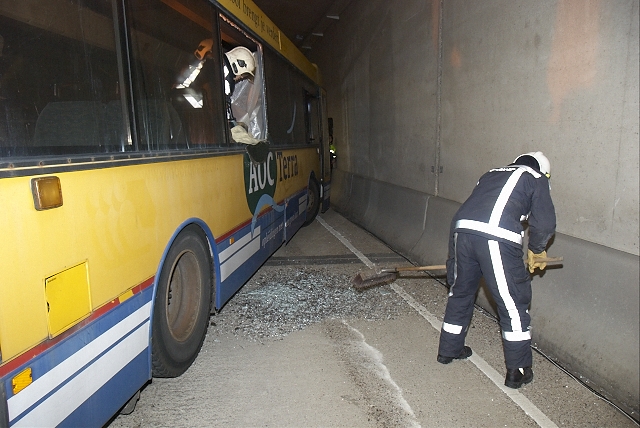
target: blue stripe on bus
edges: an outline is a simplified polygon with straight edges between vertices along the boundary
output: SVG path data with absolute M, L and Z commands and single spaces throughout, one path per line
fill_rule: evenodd
M 135 360 L 142 358 L 145 362 L 142 366 L 136 362 L 136 370 L 140 370 L 139 377 L 143 380 L 134 380 L 139 384 L 130 390 L 125 389 L 121 393 L 130 396 L 146 382 L 151 376 L 149 339 L 152 287 L 147 287 L 79 330 L 65 340 L 57 344 L 21 366 L 7 375 L 4 380 L 7 396 L 10 424 L 27 425 L 33 423 L 31 419 L 40 411 L 79 387 L 80 389 L 71 401 L 76 401 L 80 409 L 84 406 L 83 401 L 92 395 L 95 382 L 91 383 L 95 369 L 104 365 L 109 369 L 115 370 L 114 378 L 104 380 L 109 383 L 116 379 L 122 382 L 124 378 L 121 370 L 108 362 L 112 354 L 117 353 L 123 358 L 132 358 L 131 362 L 122 360 L 121 364 L 126 368 Z M 11 378 L 28 367 L 32 369 L 33 383 L 16 395 L 12 395 Z M 55 405 L 54 412 L 62 412 L 58 417 L 63 419 L 68 416 L 65 412 L 64 405 Z M 75 409 L 74 404 L 69 403 L 69 413 Z M 45 423 L 51 424 L 52 420 L 47 417 Z M 135 350 L 130 346 L 135 342 Z M 32 416 L 28 413 L 37 410 Z M 130 353 L 123 354 L 122 349 Z M 50 415 L 54 420 L 56 415 Z
M 220 241 L 217 245 L 220 268 L 216 273 L 224 272 L 219 290 L 216 294 L 216 308 L 219 308 L 231 298 L 275 251 L 301 227 L 306 218 L 306 202 L 307 194 L 306 189 L 297 193 L 286 201 L 284 213 L 270 210 L 258 218 L 255 226 L 255 233 L 259 233 L 259 237 L 252 235 L 251 230 L 252 226 L 248 224 L 238 230 L 227 239 Z M 234 244 L 238 245 L 238 249 L 231 249 Z M 258 245 L 258 248 L 250 247 L 250 245 Z M 231 266 L 223 266 L 228 262 Z
M 323 186 L 324 190 L 323 188 L 322 202 L 323 206 L 322 207 L 322 212 L 326 212 L 330 207 L 331 185 L 330 181 L 329 183 L 324 182 Z
M 289 198 L 287 202 L 285 232 L 285 240 L 287 241 L 293 237 L 293 236 L 302 226 L 306 219 L 306 213 L 308 198 L 308 192 L 301 192 Z
M 77 389 L 100 382 L 91 373 L 95 374 L 101 370 L 97 368 L 97 364 L 105 365 L 109 365 L 110 356 L 109 352 L 115 352 L 120 353 L 121 347 L 127 347 L 126 340 L 134 333 L 138 333 L 138 343 L 140 343 L 140 333 L 148 336 L 149 326 L 149 319 L 136 327 L 120 340 L 115 343 L 88 363 L 81 367 L 77 367 L 76 371 L 48 392 L 21 413 L 22 414 L 12 419 L 10 423 L 20 425 L 22 419 L 35 410 L 50 417 L 50 412 L 42 411 L 41 406 L 57 394 L 65 395 L 64 389 L 72 391 L 74 395 L 76 390 L 81 396 L 84 391 Z M 70 404 L 65 400 L 57 399 L 59 403 L 55 407 L 56 411 L 60 412 L 63 416 L 74 408 L 72 403 L 64 411 L 65 405 Z M 147 358 L 146 352 L 140 351 L 134 359 L 141 357 Z M 30 420 L 42 421 L 34 413 L 29 416 Z M 80 408 L 85 406 L 86 401 L 76 403 Z M 138 383 L 138 388 L 147 380 L 146 376 L 142 383 Z M 86 382 L 87 378 L 97 382 Z M 89 393 L 84 396 L 90 396 Z
M 140 354 L 119 372 L 117 377 L 111 379 L 60 424 L 61 427 L 102 426 L 114 416 L 118 411 L 138 389 L 148 381 L 146 370 L 148 366 L 148 358 L 144 352 Z
M 252 225 L 248 224 L 238 230 L 227 239 L 218 243 L 218 254 L 220 265 L 221 284 L 216 297 L 216 308 L 219 308 L 230 299 L 267 259 L 283 243 L 284 229 L 284 213 L 270 210 L 258 217 L 255 226 L 255 237 L 251 232 Z M 240 248 L 236 252 L 232 247 L 236 243 L 240 243 Z M 232 254 L 227 257 L 227 252 L 231 249 Z M 224 266 L 227 262 L 230 266 Z
M 251 233 L 252 225 L 248 224 L 236 231 L 225 239 L 217 242 L 217 246 L 220 268 L 215 270 L 221 283 L 216 296 L 216 308 L 222 307 L 244 284 L 267 259 L 274 252 L 301 227 L 305 220 L 306 210 L 307 191 L 304 189 L 286 200 L 284 213 L 270 210 L 258 217 L 254 226 L 256 234 Z M 232 248 L 235 243 L 238 249 Z M 229 265 L 225 266 L 228 261 Z

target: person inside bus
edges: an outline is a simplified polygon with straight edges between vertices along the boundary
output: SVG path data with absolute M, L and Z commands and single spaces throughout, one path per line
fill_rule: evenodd
M 256 68 L 256 62 L 253 53 L 247 48 L 243 46 L 238 46 L 223 53 L 223 70 L 226 111 L 228 121 L 231 127 L 231 136 L 234 141 L 238 143 L 246 144 L 247 151 L 252 160 L 259 163 L 263 162 L 268 153 L 268 148 L 266 142 L 258 140 L 249 133 L 245 124 L 239 123 L 234 116 L 232 109 L 232 96 L 234 92 L 236 84 L 240 81 L 253 78 Z M 199 45 L 195 53 L 196 58 L 201 61 L 211 57 L 213 39 L 205 39 Z

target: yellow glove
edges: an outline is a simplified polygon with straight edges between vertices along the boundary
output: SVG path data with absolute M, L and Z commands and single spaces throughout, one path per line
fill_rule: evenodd
M 236 125 L 231 129 L 232 139 L 236 142 L 249 145 L 255 145 L 260 142 L 247 132 L 247 131 L 244 127 L 240 125 Z
M 533 273 L 536 268 L 538 268 L 543 271 L 547 265 L 547 263 L 539 260 L 542 259 L 546 259 L 547 257 L 546 250 L 538 254 L 533 253 L 529 248 L 527 255 L 527 262 L 530 273 Z

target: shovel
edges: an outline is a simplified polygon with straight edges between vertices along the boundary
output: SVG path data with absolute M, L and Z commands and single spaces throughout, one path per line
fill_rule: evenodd
M 354 288 L 358 291 L 362 291 L 369 288 L 390 284 L 396 280 L 401 272 L 416 271 L 429 271 L 446 270 L 446 265 L 431 265 L 429 266 L 421 266 L 399 267 L 384 269 L 378 272 L 362 272 L 357 274 L 352 281 Z M 555 264 L 563 261 L 563 257 L 548 257 L 550 258 L 538 259 L 537 261 L 549 264 Z

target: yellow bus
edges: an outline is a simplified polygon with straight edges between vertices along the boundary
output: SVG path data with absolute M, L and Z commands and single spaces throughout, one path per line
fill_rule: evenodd
M 317 70 L 250 0 L 0 0 L 0 379 L 0 426 L 101 426 L 125 406 L 129 409 L 140 389 L 153 377 L 180 376 L 196 358 L 205 336 L 211 311 L 221 308 L 275 250 L 329 206 L 330 168 L 324 97 Z M 232 96 L 224 95 L 223 54 L 239 46 L 249 49 L 257 65 L 252 79 L 238 82 Z M 261 156 L 251 156 L 251 147 L 234 140 L 230 131 L 228 110 L 264 148 Z M 210 49 L 205 59 L 201 54 L 203 43 Z

